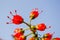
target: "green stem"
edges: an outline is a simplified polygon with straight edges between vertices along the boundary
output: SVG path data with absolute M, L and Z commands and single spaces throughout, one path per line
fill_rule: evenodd
M 22 23 L 26 24 L 30 29 L 30 24 L 29 24 L 25 22 Z
M 26 35 L 28 36 L 32 34 L 36 35 L 35 36 L 35 38 L 37 34 L 32 30 L 31 25 L 31 21 L 30 19 L 30 24 L 29 24 L 25 22 L 22 22 L 27 25 L 32 32 L 33 33 Z M 39 40 L 38 35 L 37 38 Z
M 31 18 L 30 20 L 30 28 L 31 26 Z

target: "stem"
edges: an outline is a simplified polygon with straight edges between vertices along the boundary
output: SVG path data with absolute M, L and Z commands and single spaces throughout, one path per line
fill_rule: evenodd
M 34 36 L 37 37 L 38 40 L 39 40 L 38 36 L 36 36 L 37 34 L 32 30 L 31 25 L 31 18 L 30 20 L 30 24 L 29 24 L 25 22 L 22 22 L 27 25 L 32 32 L 33 33 L 28 34 L 27 36 L 31 35 L 32 34 L 36 35 Z M 27 30 L 26 28 L 25 30 Z
M 30 28 L 31 26 L 31 18 L 30 20 Z
M 30 29 L 30 25 L 28 23 L 24 22 L 22 23 L 26 24 Z
M 37 40 L 39 40 L 38 36 L 32 29 L 32 33 L 36 36 L 33 36 L 37 38 Z M 32 19 L 30 19 L 30 31 L 31 29 L 31 23 Z

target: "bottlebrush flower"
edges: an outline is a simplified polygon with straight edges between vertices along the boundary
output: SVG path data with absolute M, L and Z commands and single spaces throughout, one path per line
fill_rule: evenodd
M 12 20 L 10 21 L 14 24 L 19 24 L 23 23 L 23 18 L 19 15 L 17 14 L 13 15 L 11 11 L 10 14 L 14 17 L 11 19 L 8 15 L 7 17 Z M 17 13 L 16 9 L 15 12 L 16 13 Z M 9 24 L 9 22 L 6 23 Z
M 54 38 L 51 40 L 60 40 L 60 38 L 58 37 Z
M 36 26 L 37 31 L 38 30 L 43 31 L 46 29 L 46 25 L 43 23 L 39 24 Z
M 37 16 L 38 18 L 39 13 L 37 8 L 35 8 L 30 14 L 30 18 L 31 20 L 36 18 Z

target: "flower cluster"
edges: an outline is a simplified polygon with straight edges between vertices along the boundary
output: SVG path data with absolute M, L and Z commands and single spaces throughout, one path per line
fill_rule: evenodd
M 6 16 L 10 19 L 11 19 L 11 23 L 18 25 L 23 23 L 27 25 L 29 28 L 27 28 L 24 30 L 23 28 L 17 28 L 15 29 L 13 35 L 12 33 L 12 37 L 15 39 L 13 40 L 26 40 L 29 35 L 33 34 L 33 36 L 27 40 L 60 40 L 60 38 L 58 37 L 54 38 L 52 37 L 55 32 L 51 33 L 47 33 L 42 36 L 43 37 L 38 37 L 38 34 L 36 32 L 37 30 L 41 31 L 45 31 L 46 29 L 51 28 L 51 26 L 47 27 L 45 23 L 40 23 L 36 25 L 32 25 L 31 22 L 33 20 L 37 18 L 42 11 L 39 13 L 38 8 L 33 9 L 30 13 L 30 17 L 29 15 L 30 20 L 30 24 L 26 23 L 23 18 L 22 16 L 18 15 L 16 9 L 15 12 L 16 14 L 14 16 L 10 10 L 10 14 L 14 17 L 12 18 L 8 17 L 10 16 Z M 31 33 L 27 35 L 24 35 L 25 30 L 29 30 L 31 31 Z M 10 22 L 7 22 L 7 24 L 10 24 Z
M 14 40 L 25 40 L 24 31 L 22 28 L 17 28 L 14 30 L 14 34 L 12 35 L 14 38 Z

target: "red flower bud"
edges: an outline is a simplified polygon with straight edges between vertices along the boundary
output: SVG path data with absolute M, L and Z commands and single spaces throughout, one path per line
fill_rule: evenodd
M 17 24 L 21 24 L 23 22 L 23 18 L 19 15 L 14 15 L 12 19 L 12 23 Z
M 12 22 L 14 24 L 18 24 L 16 25 L 23 23 L 23 19 L 19 14 L 18 16 L 16 9 L 15 12 L 16 14 L 14 16 L 10 10 L 10 14 L 14 17 L 12 19 L 8 16 L 6 17 L 12 20 L 11 21 L 10 24 Z M 10 22 L 6 23 L 9 24 L 9 23 Z
M 19 40 L 25 40 L 26 39 L 24 35 L 21 35 L 19 38 Z
M 44 40 L 52 40 L 49 38 L 44 38 Z
M 51 40 L 60 40 L 60 38 L 58 37 L 54 38 Z
M 48 38 L 51 39 L 53 35 L 54 34 L 47 33 L 43 35 L 44 38 Z
M 26 39 L 24 35 L 20 35 L 19 37 L 14 37 L 14 40 L 25 40 Z
M 43 31 L 46 29 L 46 25 L 43 23 L 39 24 L 36 26 L 37 31 L 38 30 Z
M 14 35 L 13 33 L 13 37 L 18 38 L 22 35 L 19 33 L 15 33 Z
M 24 34 L 24 30 L 21 28 L 16 28 L 14 31 L 14 33 L 17 33 Z
M 16 28 L 14 31 L 13 37 L 19 38 L 21 35 L 24 35 L 24 32 L 22 28 Z
M 38 18 L 39 13 L 37 8 L 35 8 L 30 14 L 30 18 L 31 20 L 36 18 L 37 16 Z
M 52 39 L 46 38 L 42 38 L 39 40 L 50 40 Z

